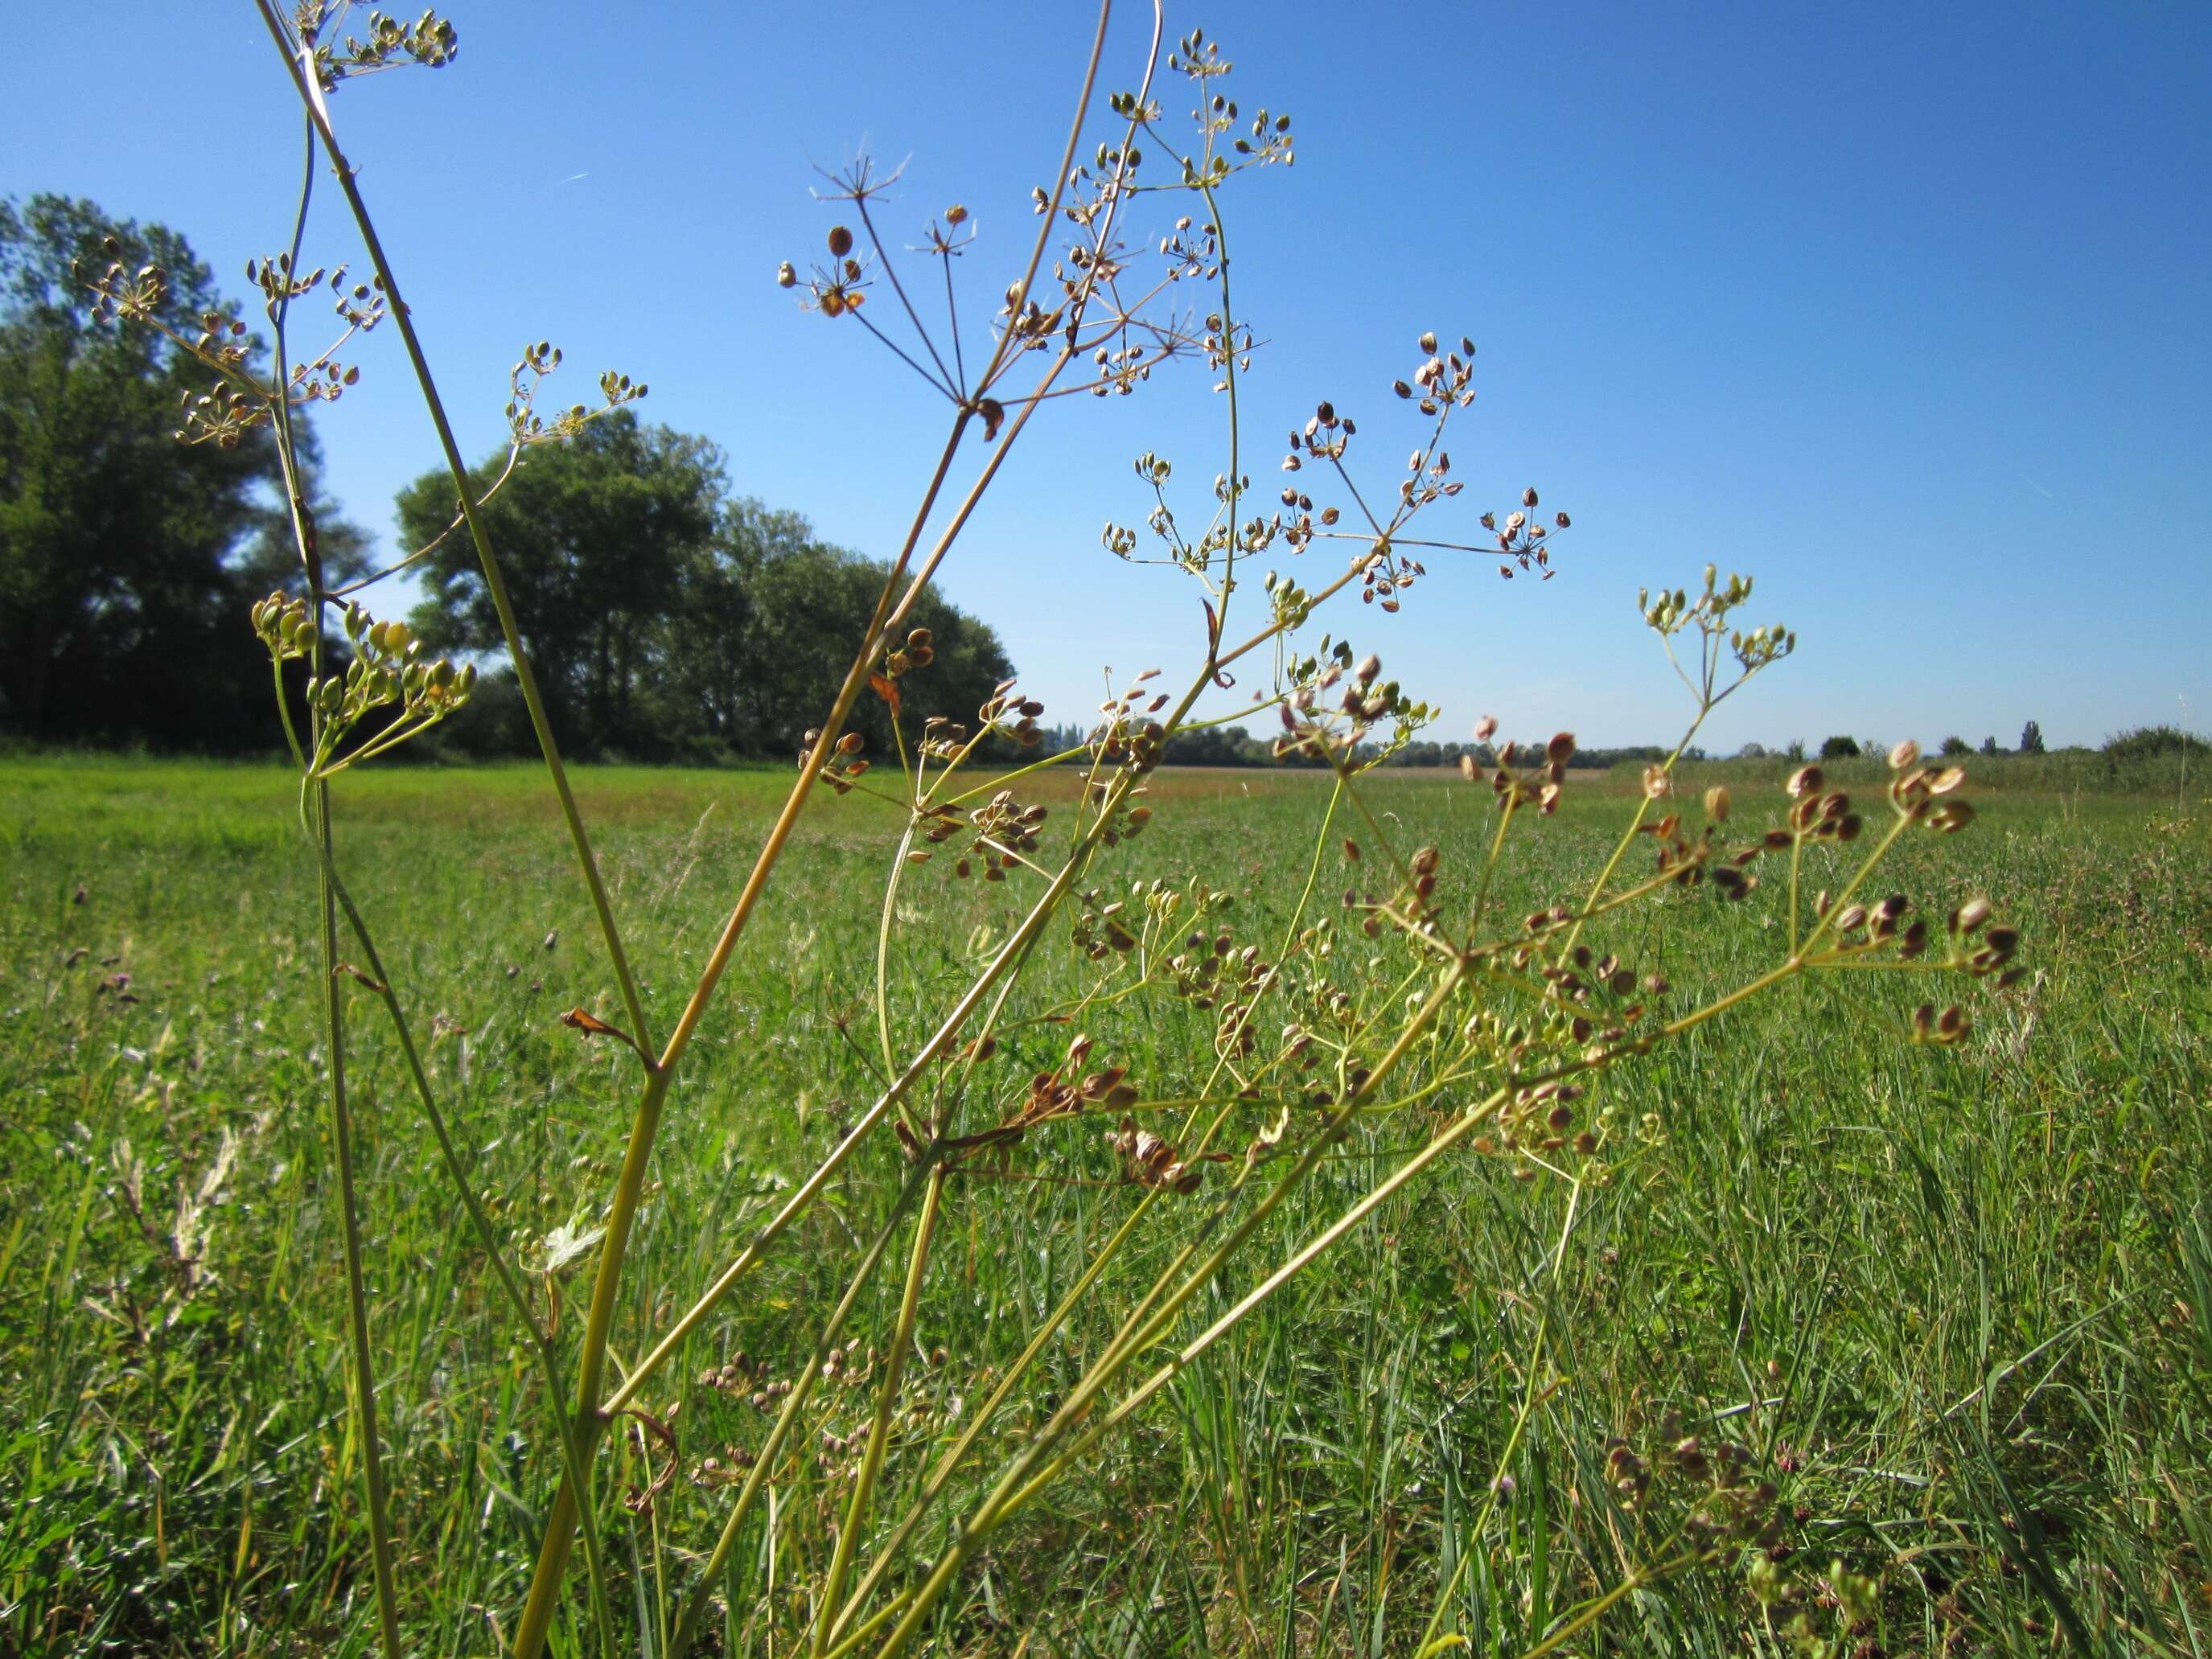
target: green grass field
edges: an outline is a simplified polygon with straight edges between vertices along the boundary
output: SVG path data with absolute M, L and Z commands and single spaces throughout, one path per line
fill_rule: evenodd
M 2025 762 L 1999 766 L 1971 834 L 1905 842 L 1891 881 L 1935 912 L 1985 891 L 2022 930 L 2027 979 L 2003 996 L 1960 994 L 1977 1026 L 1955 1050 L 1906 1040 L 1916 989 L 1880 973 L 1791 982 L 1601 1083 L 1588 1103 L 1598 1153 L 1553 1170 L 1457 1152 L 1181 1375 L 1125 1430 L 990 1541 L 931 1626 L 939 1654 L 1412 1654 L 1443 1601 L 1462 1652 L 1518 1654 L 1589 1597 L 1621 1593 L 1559 1650 L 1585 1655 L 1810 1652 L 1792 1619 L 1843 1653 L 2212 1653 L 2212 849 L 2202 790 L 2121 794 Z M 94 759 L 0 759 L 0 1653 L 353 1654 L 374 1648 L 322 1075 L 313 871 L 282 769 Z M 617 1016 L 597 934 L 543 775 L 524 769 L 376 771 L 337 781 L 338 864 L 370 918 L 485 1195 L 562 1341 L 574 1340 L 590 1255 L 547 1268 L 548 1243 L 595 1225 L 629 1125 L 635 1062 L 558 1023 L 572 1006 Z M 408 1626 L 417 1653 L 490 1654 L 512 1625 L 560 1464 L 537 1373 L 465 1227 L 374 1001 L 349 1003 L 373 1321 Z M 613 1340 L 617 1367 L 712 1277 L 878 1087 L 875 945 L 900 819 L 860 793 L 811 805 L 673 1092 Z M 676 1449 L 629 1419 L 605 1462 L 609 1562 L 624 1640 L 659 1653 L 667 1607 L 717 1529 L 776 1380 L 790 1378 L 904 1174 L 888 1135 L 860 1158 L 645 1396 Z M 1075 1125 L 1012 1165 L 1063 1178 L 952 1182 L 901 1433 L 947 1434 L 1135 1201 L 1094 1126 Z M 789 774 L 594 769 L 578 779 L 657 1029 L 681 1006 Z M 1149 831 L 1110 854 L 1103 880 L 1225 890 L 1210 925 L 1274 951 L 1315 848 L 1328 784 L 1307 775 L 1162 773 Z M 1010 1003 L 991 1098 L 1013 1103 L 1080 1027 L 1156 1101 L 1200 1091 L 1215 1016 L 1073 950 L 1060 921 Z M 1608 1441 L 1647 1448 L 1678 1433 L 1741 1442 L 1780 1490 L 1781 1545 L 1645 1583 L 1636 1577 L 1668 1515 L 1669 1466 L 1636 1517 L 1613 1503 Z M 943 861 L 908 867 L 891 908 L 890 1035 L 910 1053 L 1019 915 L 1024 884 L 953 881 Z M 723 1651 L 785 1654 L 829 1557 L 840 1500 L 831 1458 L 796 1467 L 732 1562 Z M 1698 890 L 1622 918 L 1606 943 L 1693 996 L 1748 981 L 1781 954 L 1771 891 L 1726 906 Z M 1200 1327 L 1428 1133 L 1446 1097 L 1372 1113 L 1184 1320 Z M 1556 820 L 1516 823 L 1502 896 L 1509 918 L 1585 888 L 1633 807 L 1632 779 L 1577 775 Z M 1466 868 L 1495 824 L 1488 791 L 1436 775 L 1378 775 L 1367 796 L 1383 833 Z M 987 1431 L 978 1450 L 1013 1449 L 1111 1333 L 1105 1309 L 1077 1316 Z M 1780 806 L 1783 764 L 1728 766 L 1739 818 L 1763 825 Z M 869 1408 L 865 1389 L 821 1389 L 809 1434 L 849 1437 Z M 1124 1301 L 1163 1267 L 1177 1232 L 1115 1259 Z M 885 1341 L 899 1298 L 890 1273 L 856 1314 L 863 1348 Z M 592 1651 L 580 1595 L 555 1631 L 556 1652 Z M 1321 890 L 1350 882 L 1336 840 L 1326 842 Z M 1338 949 L 1408 955 L 1346 928 Z

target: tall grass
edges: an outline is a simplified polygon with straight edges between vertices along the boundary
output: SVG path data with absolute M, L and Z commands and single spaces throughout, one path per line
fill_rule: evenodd
M 2204 1257 L 2207 891 L 2202 843 L 2160 828 L 2160 801 L 1994 798 L 1974 836 L 1918 848 L 1914 881 L 1987 877 L 2013 893 L 2042 974 L 2029 1002 L 1955 1051 L 1902 1046 L 1905 996 L 1788 992 L 1607 1086 L 1607 1176 L 1576 1184 L 1468 1157 L 1391 1204 L 1031 1510 L 944 1627 L 987 1651 L 1405 1651 L 1456 1571 L 1452 1614 L 1484 1650 L 1518 1650 L 1535 1531 L 1543 1528 L 1547 1586 L 1528 1610 L 1613 1579 L 1610 1529 L 1566 1479 L 1633 1417 L 1709 1412 L 1739 1438 L 1767 1358 L 1794 1368 L 1788 1405 L 1765 1407 L 1796 1572 L 1881 1569 L 1891 1650 L 1934 1645 L 1948 1595 L 1984 1651 L 2047 1652 L 2053 1617 L 1984 1514 L 1975 1393 L 1997 1371 L 1991 1443 L 2087 1623 L 2118 1611 L 2187 1651 L 2208 1367 L 2191 1263 Z M 75 760 L 0 769 L 0 970 L 5 970 L 0 1316 L 12 1441 L 0 1468 L 9 1638 L 22 1650 L 335 1651 L 372 1638 L 334 1316 L 343 1295 L 325 1139 L 314 1102 L 313 873 L 283 833 L 292 787 L 271 769 Z M 490 1207 L 570 1336 L 585 1258 L 544 1273 L 547 1236 L 591 1228 L 624 1128 L 601 1107 L 619 1062 L 556 1023 L 598 975 L 556 808 L 520 769 L 366 774 L 350 787 L 339 848 L 363 905 L 392 909 L 386 962 L 440 1020 L 428 1060 Z M 540 1512 L 526 1496 L 558 1476 L 532 1364 L 506 1339 L 387 1034 L 356 1030 L 373 1297 L 407 1632 L 423 1650 L 483 1652 L 520 1596 Z M 673 1099 L 655 1206 L 635 1248 L 633 1315 L 719 1270 L 731 1239 L 825 1148 L 866 1091 L 879 865 L 889 809 L 856 793 L 808 822 L 809 880 L 772 891 L 754 923 L 764 946 Z M 766 1429 L 751 1395 L 796 1373 L 854 1248 L 878 1231 L 908 1167 L 889 1144 L 867 1149 L 798 1248 L 772 1256 L 651 1402 L 684 1439 L 684 1477 L 656 1501 L 663 1535 L 712 1527 L 720 1473 Z M 708 921 L 704 878 L 744 858 L 781 797 L 777 775 L 581 771 L 575 781 L 642 963 L 648 1000 L 681 994 L 674 963 Z M 1119 1189 L 1024 1182 L 968 1212 L 919 1332 L 929 1401 L 975 1403 L 974 1375 L 1003 1371 L 1123 1209 Z M 1221 878 L 1238 931 L 1279 927 L 1288 902 L 1261 874 L 1305 849 L 1327 780 L 1167 773 L 1153 779 L 1161 821 L 1127 851 L 1129 879 Z M 1744 1578 L 1713 1571 L 1678 1577 L 1607 1618 L 1605 1651 L 1722 1650 L 1761 1620 Z M 206 1282 L 188 1301 L 118 1195 L 117 1143 L 131 1143 L 161 1232 L 229 1131 L 238 1146 L 206 1225 Z M 1575 789 L 1498 893 L 1517 912 L 1611 847 L 1630 808 L 1597 786 Z M 992 892 L 936 884 L 893 1011 L 911 1019 L 1001 921 Z M 1088 1027 L 1146 1075 L 1172 1075 L 1211 1030 L 1203 1011 L 1135 996 Z M 1379 774 L 1370 799 L 1459 860 L 1487 828 L 1460 784 Z M 1765 941 L 1753 917 L 1692 899 L 1674 904 L 1673 948 L 1726 978 L 1752 969 Z M 1402 1113 L 1370 1122 L 1284 1219 L 1311 1231 L 1416 1129 Z M 828 1560 L 828 1509 L 779 1498 L 778 1572 Z M 1044 1409 L 1097 1338 L 1082 1325 L 1008 1405 L 1017 1425 Z M 1039 1014 L 1085 994 L 1089 962 L 1062 948 L 1030 969 Z M 1056 1055 L 1068 1027 L 1027 1024 L 992 1064 L 1021 1078 Z M 818 1421 L 842 1437 L 865 1419 L 840 1388 Z M 866 1343 L 893 1328 L 896 1291 L 863 1313 Z M 414 850 L 425 823 L 453 849 L 428 865 Z M 772 1621 L 741 1592 L 752 1648 Z

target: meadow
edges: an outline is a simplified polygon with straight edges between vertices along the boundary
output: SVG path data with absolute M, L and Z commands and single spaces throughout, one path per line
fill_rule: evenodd
M 1594 1083 L 1587 1157 L 1455 1148 L 1193 1363 L 969 1560 L 926 1632 L 943 1654 L 1878 1653 L 2212 1652 L 2212 876 L 2201 788 L 2126 788 L 2056 757 L 1974 763 L 1972 833 L 1903 841 L 1882 878 L 1934 911 L 1985 892 L 2021 931 L 2027 973 L 1952 1047 L 1912 1042 L 1911 981 L 1875 973 L 1795 980 Z M 285 768 L 64 757 L 0 759 L 0 1652 L 363 1653 L 375 1647 L 332 1194 L 312 858 Z M 480 1194 L 557 1346 L 574 1346 L 606 1195 L 629 1132 L 633 1059 L 561 1016 L 619 1016 L 560 817 L 536 768 L 417 769 L 337 779 L 337 865 L 371 917 Z M 909 1053 L 1015 925 L 1034 880 L 957 880 L 941 858 L 891 884 L 904 816 L 859 791 L 810 807 L 672 1091 L 623 1278 L 610 1359 L 617 1378 L 883 1089 L 885 1047 Z M 368 1292 L 405 1627 L 417 1653 L 488 1654 L 509 1638 L 562 1464 L 539 1375 L 467 1228 L 374 1000 L 355 986 L 347 1000 Z M 678 1594 L 861 1254 L 910 1185 L 896 1140 L 875 1135 L 617 1423 L 605 1458 L 606 1565 L 623 1643 L 659 1654 Z M 1151 825 L 1093 865 L 1081 911 L 1174 890 L 1207 932 L 1274 950 L 1307 877 L 1326 899 L 1364 879 L 1343 842 L 1434 846 L 1446 873 L 1478 867 L 1498 819 L 1490 791 L 1443 774 L 1378 772 L 1331 826 L 1327 775 L 1162 770 L 1148 781 Z M 1050 1128 L 1053 1151 L 951 1178 L 896 1424 L 901 1445 L 949 1444 L 1141 1194 L 1091 1115 Z M 682 1004 L 791 773 L 580 769 L 575 781 L 656 1026 Z M 1085 1032 L 1164 1116 L 1206 1095 L 1217 1013 L 1173 988 L 1164 935 L 1095 960 L 1059 918 L 1009 999 L 977 1088 L 1008 1108 Z M 869 1285 L 800 1424 L 812 1451 L 769 1472 L 767 1503 L 729 1559 L 711 1638 L 726 1653 L 783 1654 L 802 1641 L 902 1298 L 896 1273 Z M 1446 1086 L 1375 1104 L 1184 1315 L 1201 1326 L 1463 1104 Z M 1704 885 L 1623 914 L 1607 944 L 1687 1001 L 1754 978 L 1780 954 L 1771 890 L 1729 905 Z M 1509 918 L 1585 888 L 1640 797 L 1628 770 L 1570 775 L 1558 816 L 1516 823 L 1493 899 Z M 1114 1335 L 1109 1308 L 1080 1303 L 954 1467 L 953 1514 Z M 1774 1485 L 1774 1528 L 1757 1547 L 1653 1571 L 1718 1462 Z M 1788 767 L 1780 761 L 1682 768 L 1683 795 L 1726 780 L 1739 821 L 1773 821 Z M 1142 1290 L 1186 1240 L 1180 1223 L 1114 1255 L 1108 1289 Z M 1345 924 L 1332 948 L 1405 963 L 1405 943 Z M 593 1650 L 580 1601 L 554 1625 L 556 1652 Z M 1064 808 L 1074 781 L 1049 773 L 1024 799 Z M 1810 848 L 1808 884 L 1831 880 L 1843 849 Z

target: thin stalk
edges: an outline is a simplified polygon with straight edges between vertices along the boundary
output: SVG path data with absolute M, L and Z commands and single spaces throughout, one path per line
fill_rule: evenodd
M 514 615 L 501 567 L 477 507 L 475 491 L 406 304 L 357 182 L 326 115 L 319 88 L 308 82 L 291 35 L 271 0 L 256 0 L 256 5 L 332 167 L 388 302 L 448 466 L 539 746 L 555 787 L 625 1006 L 630 1030 L 641 1044 L 649 1045 L 649 1026 L 615 919 L 607 890 L 577 805 Z M 319 619 L 323 599 L 319 591 L 313 608 Z
M 1242 498 L 1241 442 L 1235 314 L 1232 308 L 1226 226 L 1212 189 L 1201 173 L 1200 191 L 1216 239 L 1218 283 L 1228 430 L 1228 467 L 1224 501 L 1227 534 L 1219 596 L 1220 606 L 1208 644 L 1207 667 L 1209 680 L 1218 667 L 1218 654 L 1235 587 L 1234 574 L 1238 541 L 1238 507 Z M 1206 160 L 1210 161 L 1214 143 L 1209 132 Z
M 377 1416 L 374 1352 L 368 1319 L 350 1116 L 346 1084 L 343 994 L 337 981 L 337 908 L 331 872 L 332 838 L 326 782 L 302 780 L 313 802 L 313 836 L 320 854 L 319 904 L 325 1032 L 330 1051 L 329 1102 L 334 1158 L 337 1170 L 355 1413 L 363 1449 L 363 1476 L 380 1632 L 386 1659 L 398 1659 L 402 1653 L 387 1490 Z M 307 510 L 288 396 L 286 346 L 290 272 L 296 268 L 313 185 L 312 132 L 285 270 L 287 287 L 272 315 L 274 375 L 279 392 L 272 405 L 289 517 L 308 587 L 313 629 L 309 663 L 313 680 L 322 678 L 325 645 L 322 626 L 325 576 L 317 536 Z M 311 747 L 319 753 L 325 717 L 313 699 L 309 704 Z
M 465 527 L 466 515 L 457 514 L 446 530 L 426 544 L 388 566 L 356 581 L 333 590 L 328 597 L 334 600 L 349 597 L 412 566 L 443 545 L 455 530 Z M 518 442 L 510 444 L 509 453 L 501 472 L 476 500 L 479 508 L 496 495 L 515 472 L 523 446 Z
M 873 1277 L 915 1197 L 923 1190 L 925 1178 L 935 1176 L 935 1167 L 917 1165 L 903 1185 L 882 1228 L 871 1243 L 817 1340 L 805 1367 L 755 1459 L 748 1478 L 687 1602 L 667 1653 L 679 1657 L 690 1649 L 741 1528 L 823 1370 L 829 1354 Z
M 334 1157 L 337 1170 L 356 1419 L 363 1444 L 363 1466 L 379 1621 L 386 1659 L 398 1659 L 403 1651 L 398 1623 L 387 1490 L 380 1439 L 355 1174 L 351 1120 L 348 1107 L 343 1048 L 343 995 L 339 986 L 335 901 L 327 880 L 322 884 L 319 905 L 326 1029 L 330 1043 L 330 1110 Z M 314 784 L 317 842 L 326 860 L 331 847 L 327 785 Z
M 897 272 L 896 263 L 883 257 L 881 240 L 873 224 L 865 192 L 855 192 L 854 205 L 870 240 L 877 250 L 878 264 L 939 372 L 945 391 L 957 403 L 963 400 L 957 377 L 948 369 L 928 331 L 908 296 Z
M 895 1074 L 897 1068 L 890 1030 L 889 1003 L 889 961 L 896 900 L 917 821 L 909 811 L 909 821 L 896 849 L 880 914 L 876 956 L 877 1022 L 884 1079 Z
M 1012 1509 L 1012 1502 L 1121 1369 L 1170 1326 L 1192 1297 L 1211 1279 L 1320 1161 L 1323 1153 L 1350 1127 L 1360 1103 L 1405 1056 L 1449 1000 L 1464 975 L 1464 963 L 1456 963 L 1442 976 L 1437 987 L 1364 1083 L 1352 1091 L 1293 1166 L 1238 1223 L 1210 1256 L 1164 1302 L 1156 1315 L 1090 1368 L 1037 1436 L 1009 1468 L 976 1514 L 963 1524 L 880 1650 L 878 1659 L 889 1659 L 906 1648 L 956 1572 Z M 1152 1392 L 1171 1369 L 1146 1387 Z
M 557 1354 L 501 1245 L 435 1098 L 411 1030 L 366 921 L 319 842 L 325 874 L 368 965 L 368 988 L 384 1005 L 453 1187 L 459 1194 L 479 1242 L 516 1316 L 527 1334 L 547 1389 L 546 1398 L 569 1479 L 580 1481 L 583 1475 L 573 1425 L 560 1407 L 564 1390 Z M 592 1607 L 604 1653 L 615 1652 L 600 1541 L 596 1523 L 586 1504 L 581 1516 Z
M 882 1466 L 893 1410 L 915 1322 L 917 1310 L 944 1186 L 945 1167 L 940 1160 L 933 1165 L 911 1250 L 897 1323 L 887 1351 L 869 1436 L 858 1477 L 842 1519 L 814 1626 L 811 1651 L 819 1659 L 830 1632 L 830 1615 L 837 1605 L 861 1528 L 868 1515 Z
M 1470 945 L 1479 932 L 1487 903 L 1491 888 L 1518 799 L 1518 790 L 1509 792 L 1499 809 L 1499 819 L 1480 879 L 1471 914 L 1468 936 Z
M 949 250 L 941 254 L 948 312 L 948 328 L 955 356 L 955 378 L 957 389 L 965 397 L 965 374 L 957 304 L 954 295 L 952 264 L 957 252 Z

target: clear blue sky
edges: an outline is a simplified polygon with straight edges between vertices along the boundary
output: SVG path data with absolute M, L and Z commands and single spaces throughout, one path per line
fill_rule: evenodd
M 1691 581 L 1707 558 L 1758 574 L 1758 613 L 1796 626 L 1802 649 L 1711 728 L 1715 747 L 1826 734 L 2014 738 L 2031 716 L 2058 743 L 2178 717 L 2212 726 L 2212 9 L 2195 4 L 1324 6 L 1302 3 L 1171 9 L 1170 34 L 1201 23 L 1234 58 L 1241 102 L 1294 113 L 1298 163 L 1245 176 L 1227 196 L 1243 309 L 1270 342 L 1249 380 L 1256 485 L 1273 489 L 1278 439 L 1324 395 L 1362 420 L 1370 466 L 1387 490 L 1414 434 L 1387 393 L 1424 326 L 1478 341 L 1481 398 L 1450 447 L 1468 489 L 1462 525 L 1531 482 L 1577 519 L 1551 583 L 1498 582 L 1492 560 L 1437 561 L 1399 617 L 1347 611 L 1353 640 L 1446 711 L 1445 739 L 1488 710 L 1526 736 L 1570 726 L 1589 744 L 1662 740 L 1679 726 L 1682 696 L 1632 610 L 1638 586 Z M 807 513 L 827 538 L 877 553 L 894 546 L 942 430 L 945 406 L 848 324 L 799 313 L 770 280 L 778 259 L 815 257 L 832 215 L 810 199 L 811 162 L 911 160 L 888 222 L 906 232 L 959 200 L 982 236 L 963 272 L 979 296 L 1013 275 L 1035 225 L 1025 199 L 1055 157 L 1093 13 L 1047 3 L 580 6 L 467 0 L 458 64 L 354 84 L 334 103 L 472 455 L 498 443 L 505 373 L 526 339 L 562 343 L 578 398 L 604 365 L 651 380 L 645 414 L 725 445 L 737 489 Z M 249 4 L 34 8 L 15 19 L 0 85 L 0 192 L 64 191 L 180 229 L 228 279 L 283 240 L 301 160 L 290 94 Z M 1079 718 L 1097 699 L 1100 672 L 1192 661 L 1199 606 L 1187 578 L 1115 562 L 1097 544 L 1102 521 L 1143 518 L 1128 459 L 1147 447 L 1177 459 L 1188 520 L 1218 465 L 1219 405 L 1195 369 L 1124 401 L 1065 400 L 1038 422 L 949 568 L 949 594 L 994 622 L 1052 719 Z M 362 386 L 324 420 L 333 488 L 352 516 L 388 539 L 392 493 L 436 455 L 390 331 L 375 336 Z M 1132 4 L 1117 13 L 1103 84 L 1133 86 L 1150 15 Z M 308 251 L 320 263 L 353 253 L 326 178 Z M 1170 198 L 1149 198 L 1135 224 L 1156 234 Z

